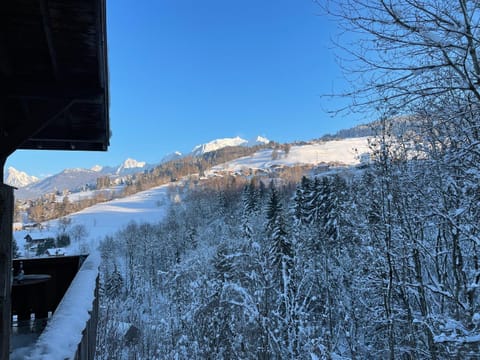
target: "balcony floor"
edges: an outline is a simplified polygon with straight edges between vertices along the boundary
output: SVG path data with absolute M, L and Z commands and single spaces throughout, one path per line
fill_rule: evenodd
M 46 326 L 48 319 L 35 319 L 24 321 L 16 321 L 15 316 L 12 323 L 10 360 L 23 360 L 29 352 Z

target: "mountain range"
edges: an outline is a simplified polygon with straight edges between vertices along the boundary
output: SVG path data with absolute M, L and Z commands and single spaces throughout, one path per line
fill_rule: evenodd
M 104 167 L 96 165 L 90 169 L 80 168 L 66 169 L 59 173 L 40 180 L 35 177 L 36 181 L 27 181 L 27 179 L 33 179 L 26 174 L 18 171 L 9 173 L 6 184 L 10 184 L 15 183 L 20 184 L 21 179 L 26 179 L 22 182 L 22 186 L 18 185 L 18 189 L 15 194 L 16 199 L 30 199 L 40 197 L 42 194 L 66 190 L 73 191 L 79 191 L 94 186 L 98 178 L 108 176 L 113 178 L 126 176 L 153 168 L 155 166 L 129 158 L 120 165 L 114 167 L 108 166 Z M 16 177 L 17 174 L 21 174 L 19 178 Z
M 260 149 L 250 156 L 242 157 L 214 167 L 206 173 L 213 175 L 227 171 L 239 172 L 248 169 L 260 169 L 264 172 L 268 172 L 275 168 L 303 164 L 335 164 L 347 166 L 358 164 L 369 158 L 369 145 L 366 137 L 322 140 L 301 143 L 290 146 L 288 150 L 268 147 Z M 46 193 L 69 191 L 74 192 L 96 188 L 97 179 L 107 176 L 115 182 L 119 183 L 130 175 L 137 173 L 148 171 L 165 162 L 177 159 L 183 156 L 180 152 L 175 152 L 166 156 L 156 165 L 128 158 L 121 164 L 117 166 L 102 166 L 96 165 L 89 169 L 78 168 L 72 169 L 66 169 L 59 173 L 41 180 L 10 167 L 7 179 L 8 183 L 18 188 L 15 195 L 17 199 L 25 200 L 37 198 Z M 261 137 L 248 141 L 238 137 L 217 139 L 201 145 L 195 146 L 189 155 L 198 156 L 227 147 L 236 146 L 251 146 L 271 143 L 268 139 Z
M 153 169 L 156 165 L 128 158 L 121 164 L 117 166 L 106 166 L 96 165 L 89 169 L 80 168 L 66 169 L 59 173 L 40 180 L 36 177 L 30 176 L 24 172 L 17 170 L 12 167 L 8 168 L 8 175 L 5 180 L 5 183 L 18 188 L 16 195 L 16 199 L 29 199 L 38 197 L 46 193 L 67 189 L 70 191 L 76 191 L 87 188 L 95 183 L 98 178 L 106 176 L 113 178 L 117 178 Z M 204 144 L 196 145 L 188 155 L 198 156 L 227 147 L 234 146 L 252 146 L 262 144 L 268 144 L 270 141 L 264 137 L 259 136 L 251 140 L 246 140 L 239 137 L 217 139 Z M 183 157 L 182 153 L 177 151 L 163 157 L 159 164 L 174 160 Z

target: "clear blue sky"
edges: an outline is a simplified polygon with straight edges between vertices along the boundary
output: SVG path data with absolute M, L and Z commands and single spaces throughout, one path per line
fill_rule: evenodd
M 279 142 L 310 139 L 354 125 L 350 119 L 331 118 L 324 109 L 332 106 L 322 95 L 340 89 L 344 83 L 339 69 L 334 59 L 331 38 L 336 33 L 335 24 L 325 17 L 313 0 L 245 0 L 241 1 L 219 0 L 128 0 L 108 0 L 107 6 L 111 108 L 110 117 L 112 136 L 109 152 L 87 152 L 18 151 L 9 158 L 7 165 L 37 176 L 53 174 L 70 167 L 91 167 L 95 165 L 117 165 L 128 157 L 151 163 L 158 163 L 163 156 L 176 150 L 187 153 L 196 145 L 218 138 L 240 136 L 247 139 L 260 135 Z

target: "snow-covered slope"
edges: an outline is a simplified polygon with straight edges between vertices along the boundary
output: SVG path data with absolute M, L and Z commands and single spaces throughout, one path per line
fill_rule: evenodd
M 40 180 L 37 177 L 28 175 L 27 173 L 18 170 L 12 167 L 8 167 L 8 175 L 5 181 L 5 183 L 11 186 L 20 188 L 36 182 Z
M 315 144 L 292 146 L 287 155 L 282 151 L 278 151 L 277 156 L 273 155 L 273 150 L 269 149 L 262 150 L 251 156 L 241 158 L 213 167 L 209 172 L 228 171 L 238 171 L 248 169 L 267 169 L 273 166 L 278 165 L 290 166 L 300 164 L 340 163 L 338 164 L 351 165 L 359 164 L 362 154 L 366 154 L 370 153 L 368 142 L 368 138 L 353 138 L 315 143 Z
M 228 138 L 216 139 L 204 144 L 198 145 L 193 148 L 191 154 L 195 156 L 200 156 L 206 153 L 218 150 L 226 147 L 237 146 L 253 146 L 263 144 L 267 144 L 271 141 L 264 137 L 259 136 L 249 141 L 238 136 L 233 138 Z
M 88 229 L 88 239 L 85 239 L 81 244 L 73 242 L 69 250 L 69 254 L 78 253 L 83 245 L 93 250 L 106 235 L 112 235 L 117 231 L 123 228 L 130 222 L 134 221 L 139 223 L 144 222 L 155 222 L 159 221 L 163 218 L 168 204 L 170 203 L 168 185 L 164 185 L 159 187 L 138 193 L 128 197 L 98 204 L 68 216 L 72 221 L 70 226 L 83 225 Z M 59 229 L 58 220 L 51 220 L 45 228 L 45 230 L 19 231 L 13 232 L 20 249 L 24 248 L 25 242 L 24 238 L 28 232 L 34 238 L 39 238 L 51 236 L 55 236 L 55 229 Z

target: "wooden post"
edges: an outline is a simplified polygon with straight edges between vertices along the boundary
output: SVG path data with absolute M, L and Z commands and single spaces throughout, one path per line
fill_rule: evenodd
M 0 327 L 0 360 L 9 360 L 10 346 L 11 318 L 11 307 L 12 257 L 12 232 L 14 197 L 13 188 L 7 185 L 3 184 L 3 175 L 0 182 L 0 318 L 1 322 Z

